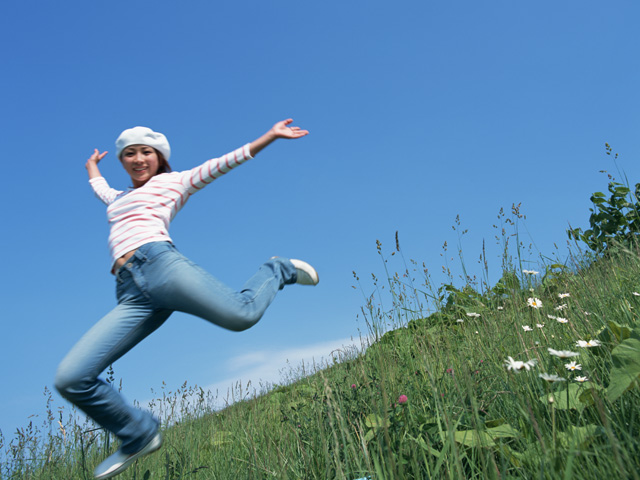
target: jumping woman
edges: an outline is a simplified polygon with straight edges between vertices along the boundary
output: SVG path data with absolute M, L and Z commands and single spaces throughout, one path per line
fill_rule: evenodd
M 309 132 L 290 125 L 292 120 L 288 119 L 277 123 L 260 138 L 219 158 L 212 159 L 193 169 L 180 172 L 172 172 L 168 162 L 171 151 L 166 136 L 145 127 L 137 127 L 125 130 L 116 141 L 116 154 L 131 180 L 133 186 L 124 192 L 110 188 L 98 169 L 98 164 L 108 153 L 95 150 L 86 163 L 90 183 L 97 197 L 107 205 L 107 215 L 110 226 L 109 244 L 111 255 L 111 271 L 115 276 L 118 305 L 87 332 L 64 358 L 58 368 L 55 384 L 58 391 L 97 423 L 118 437 L 121 442 L 120 448 L 95 469 L 95 478 L 105 479 L 119 474 L 137 459 L 159 449 L 162 443 L 158 422 L 150 413 L 126 404 L 118 392 L 97 376 L 160 326 L 175 311 L 193 314 L 228 330 L 244 331 L 257 323 L 280 289 L 289 284 L 317 285 L 318 281 L 317 271 L 304 261 L 275 257 L 264 263 L 239 291 L 232 290 L 179 253 L 168 234 L 170 222 L 191 196 L 211 182 L 253 157 L 277 138 L 299 139 Z

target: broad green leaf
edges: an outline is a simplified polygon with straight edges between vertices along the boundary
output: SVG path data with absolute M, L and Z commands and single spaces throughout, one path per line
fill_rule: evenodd
M 490 428 L 484 431 L 472 430 L 458 431 L 454 432 L 454 437 L 456 442 L 472 447 L 480 447 L 495 446 L 494 440 L 498 438 L 510 438 L 519 437 L 520 433 L 508 424 L 504 424 L 493 428 Z
M 600 432 L 600 428 L 595 425 L 587 425 L 582 427 L 570 426 L 568 430 L 564 432 L 559 432 L 557 437 L 561 445 L 565 448 L 577 447 L 581 449 L 587 448 L 591 442 L 595 439 L 596 435 Z
M 574 383 L 570 383 L 568 384 L 563 384 L 563 387 L 557 391 L 551 392 L 540 397 L 541 401 L 546 404 L 553 404 L 555 408 L 562 410 L 571 409 L 583 410 L 586 405 L 580 401 L 580 395 L 582 391 L 579 384 Z M 568 390 L 568 399 L 567 396 L 567 388 Z
M 381 417 L 375 414 L 369 414 L 365 419 L 365 426 L 369 428 L 376 429 L 383 427 L 389 427 L 389 420 Z
M 610 382 L 607 391 L 607 395 L 612 402 L 618 399 L 625 391 L 629 389 L 640 376 L 640 341 L 636 338 L 628 338 L 619 344 L 612 352 L 612 357 L 614 362 L 614 366 L 610 373 Z
M 631 337 L 631 331 L 630 327 L 621 325 L 613 321 L 609 321 L 606 328 L 604 328 L 598 336 L 599 340 L 604 343 L 614 343 L 618 344 L 623 341 Z

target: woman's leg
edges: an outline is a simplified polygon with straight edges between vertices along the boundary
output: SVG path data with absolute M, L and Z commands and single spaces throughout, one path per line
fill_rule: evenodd
M 161 325 L 170 315 L 172 311 L 153 309 L 143 295 L 135 292 L 136 286 L 130 276 L 118 285 L 120 304 L 96 324 L 83 336 L 62 361 L 58 369 L 55 381 L 56 388 L 62 395 L 78 407 L 97 423 L 116 435 L 122 441 L 121 450 L 126 454 L 137 452 L 153 438 L 158 428 L 158 423 L 150 413 L 128 405 L 114 388 L 98 378 L 99 374 Z
M 149 294 L 157 307 L 180 311 L 198 316 L 226 329 L 234 331 L 246 330 L 258 322 L 279 291 L 287 284 L 295 283 L 297 278 L 296 268 L 289 260 L 282 258 L 274 258 L 263 264 L 253 276 L 248 280 L 240 291 L 234 291 L 175 250 L 173 252 L 157 256 L 150 260 L 145 268 L 148 273 L 145 277 L 155 279 L 148 284 Z

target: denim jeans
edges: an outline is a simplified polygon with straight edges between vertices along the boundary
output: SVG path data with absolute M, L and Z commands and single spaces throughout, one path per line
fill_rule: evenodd
M 89 330 L 70 351 L 59 365 L 55 381 L 56 389 L 100 425 L 119 437 L 123 453 L 136 453 L 153 438 L 158 428 L 158 422 L 150 413 L 126 404 L 118 392 L 97 376 L 105 369 L 160 326 L 175 310 L 192 314 L 228 330 L 243 331 L 257 323 L 283 285 L 295 283 L 297 279 L 296 269 L 288 259 L 277 258 L 267 261 L 247 282 L 239 293 L 232 290 L 186 258 L 170 242 L 155 242 L 141 246 L 123 267 L 116 272 L 116 290 L 118 305 Z

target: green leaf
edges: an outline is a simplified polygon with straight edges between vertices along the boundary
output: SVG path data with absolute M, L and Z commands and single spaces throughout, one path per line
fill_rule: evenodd
M 381 417 L 375 414 L 369 414 L 365 419 L 365 426 L 372 429 L 378 429 L 382 427 L 389 427 L 389 420 Z
M 640 376 L 640 341 L 636 338 L 628 338 L 619 344 L 612 352 L 612 357 L 614 366 L 610 374 L 610 382 L 607 391 L 607 395 L 610 401 L 615 401 L 626 391 L 633 386 Z
M 484 431 L 474 430 L 454 431 L 454 438 L 457 443 L 460 443 L 470 447 L 490 447 L 495 446 L 495 440 L 499 438 L 516 438 L 521 436 L 519 432 L 508 424 L 503 424 L 496 427 L 488 429 Z
M 557 391 L 551 392 L 540 397 L 541 401 L 546 404 L 552 403 L 554 407 L 561 410 L 576 409 L 580 411 L 584 409 L 586 405 L 580 400 L 581 390 L 580 385 L 573 383 L 565 384 L 564 382 L 562 388 L 558 389 Z M 567 388 L 568 390 L 568 399 L 567 396 Z
M 577 447 L 580 449 L 586 449 L 599 433 L 601 429 L 595 425 L 587 425 L 579 427 L 572 426 L 566 431 L 558 433 L 558 439 L 561 445 L 565 448 Z

